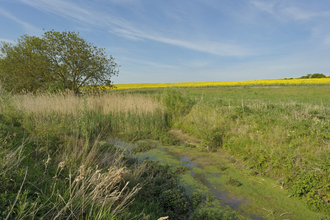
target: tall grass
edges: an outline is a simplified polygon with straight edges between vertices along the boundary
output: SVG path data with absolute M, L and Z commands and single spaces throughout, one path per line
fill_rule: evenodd
M 77 127 L 83 128 L 88 131 L 90 135 L 97 135 L 101 128 L 107 128 L 107 131 L 126 132 L 137 132 L 145 130 L 154 131 L 165 129 L 168 125 L 168 116 L 164 109 L 155 99 L 137 94 L 115 94 L 111 93 L 97 94 L 91 94 L 79 97 L 70 92 L 56 94 L 45 94 L 33 95 L 31 94 L 15 96 L 14 102 L 18 109 L 25 112 L 29 117 L 34 117 L 34 122 L 33 127 L 43 126 L 43 130 L 56 120 L 61 120 L 61 123 L 56 123 L 62 126 L 59 131 L 74 124 L 73 120 L 79 119 L 75 121 L 81 124 Z M 52 135 L 58 135 L 56 131 L 51 131 Z M 81 119 L 84 121 L 80 123 Z
M 2 152 L 0 161 L 3 169 L 1 175 L 2 193 L 4 189 L 2 205 L 2 218 L 7 219 L 23 219 L 32 218 L 55 219 L 109 219 L 109 216 L 115 217 L 122 214 L 124 208 L 132 201 L 132 197 L 139 191 L 141 187 L 137 185 L 128 188 L 129 182 L 122 181 L 131 175 L 135 176 L 142 172 L 138 169 L 132 172 L 124 166 L 122 153 L 117 152 L 113 154 L 100 154 L 95 144 L 90 151 L 86 154 L 84 141 L 73 140 L 56 154 L 52 155 L 38 154 L 40 155 L 27 156 L 22 160 L 19 155 L 24 147 L 29 148 L 24 150 L 30 152 L 29 146 L 24 146 L 24 142 L 17 150 L 14 145 L 6 152 Z M 12 197 L 7 195 L 12 191 L 11 186 L 18 190 L 13 204 L 7 203 Z M 107 161 L 107 163 L 100 167 L 100 161 Z M 22 171 L 24 171 L 24 177 L 22 181 Z
M 1 175 L 0 182 L 0 219 L 25 219 L 29 218 L 48 219 L 123 219 L 130 218 L 147 219 L 148 215 L 141 210 L 130 214 L 127 208 L 132 202 L 142 186 L 142 182 L 138 179 L 147 171 L 144 165 L 128 167 L 124 154 L 116 151 L 109 145 L 101 147 L 98 140 L 109 135 L 109 132 L 126 132 L 167 128 L 166 115 L 159 104 L 149 97 L 126 95 L 102 94 L 92 94 L 79 97 L 71 93 L 53 94 L 29 94 L 12 96 L 3 93 L 1 97 L 1 111 L 0 125 L 1 129 L 0 152 Z
M 55 94 L 49 93 L 15 95 L 14 101 L 18 109 L 23 110 L 27 113 L 36 113 L 41 114 L 53 112 L 64 114 L 77 115 L 79 111 L 84 110 L 100 112 L 104 114 L 123 112 L 134 112 L 134 114 L 154 113 L 158 109 L 162 109 L 162 106 L 152 98 L 137 94 L 131 94 L 101 93 L 103 94 L 95 93 L 96 94 L 91 93 L 80 96 L 75 95 L 72 91 L 67 91 Z

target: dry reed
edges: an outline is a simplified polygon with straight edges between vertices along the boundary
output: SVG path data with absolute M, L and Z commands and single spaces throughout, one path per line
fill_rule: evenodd
M 126 94 L 106 93 L 98 95 L 87 95 L 80 97 L 71 92 L 62 92 L 64 93 L 50 94 L 26 94 L 13 96 L 15 103 L 19 110 L 23 110 L 28 113 L 35 113 L 56 112 L 64 114 L 69 114 L 76 115 L 79 110 L 83 110 L 85 105 L 90 110 L 95 110 L 100 111 L 105 114 L 119 112 L 123 112 L 131 111 L 137 113 L 153 113 L 158 108 L 162 108 L 160 104 L 153 98 L 149 96 L 145 96 L 138 94 Z
M 69 180 L 67 190 L 55 193 L 54 191 L 54 196 L 59 198 L 55 201 L 54 208 L 50 210 L 44 215 L 53 219 L 60 219 L 81 218 L 83 214 L 94 219 L 105 219 L 107 214 L 116 215 L 120 216 L 125 208 L 133 201 L 133 197 L 138 193 L 141 188 L 141 184 L 129 185 L 129 182 L 124 179 L 133 180 L 144 172 L 146 166 L 141 166 L 133 170 L 128 169 L 125 165 L 123 152 L 115 151 L 110 154 L 105 154 L 98 149 L 98 140 L 95 141 L 91 150 L 87 153 L 85 150 L 85 140 L 72 137 L 72 141 L 66 145 L 58 156 L 54 161 L 62 161 L 58 163 L 58 170 L 53 178 L 55 184 L 59 176 L 63 176 L 62 170 L 65 169 L 71 171 L 65 179 Z M 105 164 L 99 164 L 103 160 L 108 162 Z

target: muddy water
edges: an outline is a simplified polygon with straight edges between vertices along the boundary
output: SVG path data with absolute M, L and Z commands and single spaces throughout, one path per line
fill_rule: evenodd
M 185 148 L 181 146 L 163 146 L 156 141 L 150 140 L 139 141 L 136 143 L 127 143 L 116 138 L 112 138 L 107 141 L 126 151 L 130 152 L 132 148 L 137 147 L 139 142 L 144 142 L 156 146 L 153 149 L 137 155 L 139 160 L 144 160 L 147 158 L 153 161 L 158 161 L 162 164 L 167 164 L 173 169 L 182 166 L 188 167 L 189 171 L 179 176 L 179 184 L 184 187 L 190 196 L 197 192 L 204 196 L 209 198 L 208 208 L 221 209 L 229 209 L 237 213 L 240 219 L 251 219 L 255 220 L 268 219 L 315 219 L 321 215 L 310 211 L 302 201 L 291 197 L 287 192 L 280 188 L 279 184 L 272 180 L 256 176 L 252 176 L 243 171 L 238 169 L 227 159 L 216 154 L 201 152 L 196 149 Z M 242 186 L 233 186 L 227 183 L 231 178 L 240 182 Z M 224 170 L 218 167 L 222 166 L 228 167 Z

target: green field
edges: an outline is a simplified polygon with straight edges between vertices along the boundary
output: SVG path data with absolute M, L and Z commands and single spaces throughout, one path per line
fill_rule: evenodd
M 330 117 L 330 86 L 279 86 L 275 87 L 222 87 L 166 89 L 162 88 L 127 90 L 114 90 L 97 93 L 86 93 L 79 96 L 69 93 L 12 95 L 1 90 L 0 145 L 0 219 L 135 219 L 156 219 L 167 216 L 173 219 L 330 219 Z

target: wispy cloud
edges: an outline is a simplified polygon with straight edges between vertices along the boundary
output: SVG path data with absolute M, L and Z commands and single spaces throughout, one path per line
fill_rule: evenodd
M 187 41 L 161 37 L 157 38 L 150 38 L 161 42 L 178 46 L 198 51 L 203 52 L 205 52 L 217 55 L 224 56 L 235 56 L 242 57 L 247 56 L 256 55 L 256 52 L 245 48 L 235 44 L 215 42 L 209 41 Z
M 67 18 L 72 18 L 88 23 L 96 23 L 94 14 L 89 11 L 89 10 L 81 8 L 78 4 L 75 4 L 68 1 L 56 0 L 51 1 L 45 0 L 19 0 L 23 3 L 31 6 L 42 11 L 51 12 Z
M 42 33 L 42 31 L 41 29 L 34 26 L 24 21 L 23 21 L 10 13 L 5 10 L 1 8 L 0 9 L 0 13 L 1 15 L 6 17 L 16 22 L 22 26 L 23 26 L 24 30 L 30 34 L 38 34 L 38 35 Z
M 180 39 L 167 36 L 151 28 L 146 28 L 134 22 L 133 23 L 121 18 L 93 10 L 93 8 L 82 8 L 85 7 L 67 1 L 57 0 L 50 1 L 44 0 L 20 0 L 26 4 L 32 6 L 40 10 L 51 12 L 67 18 L 72 18 L 81 22 L 101 26 L 109 29 L 113 33 L 131 40 L 151 40 L 185 48 L 197 51 L 223 56 L 234 56 L 241 57 L 255 55 L 256 51 L 244 47 L 233 43 L 226 43 L 210 41 L 192 40 Z M 131 2 L 127 0 L 126 2 Z
M 121 5 L 130 4 L 135 4 L 139 1 L 137 0 L 110 0 L 112 3 L 117 4 L 123 4 Z
M 120 28 L 116 28 L 112 31 L 110 31 L 110 32 L 115 34 L 119 36 L 121 36 L 127 39 L 135 41 L 142 40 L 142 38 L 138 35 L 140 34 L 135 34 L 132 32 L 128 30 Z
M 169 38 L 156 34 L 151 31 L 142 31 L 134 29 L 129 30 L 116 28 L 114 31 L 114 33 L 127 38 L 131 38 L 135 40 L 142 39 L 147 39 L 164 43 L 185 48 L 197 51 L 202 52 L 223 56 L 235 56 L 242 57 L 247 56 L 256 55 L 256 51 L 254 50 L 247 49 L 241 46 L 235 44 L 215 42 L 211 41 L 190 41 L 178 39 Z
M 283 15 L 284 16 L 290 19 L 297 20 L 306 20 L 311 19 L 315 17 L 321 17 L 330 16 L 330 11 L 312 11 L 307 9 L 303 9 L 296 6 L 292 4 L 292 5 L 286 1 L 281 1 L 277 0 L 277 1 L 268 2 L 257 0 L 252 0 L 254 1 L 250 1 L 250 3 L 260 10 L 264 11 L 277 17 L 278 18 L 283 19 Z
M 273 14 L 274 10 L 274 6 L 275 4 L 274 2 L 268 3 L 270 2 L 258 1 L 251 1 L 251 5 L 252 4 L 257 8 L 260 10 L 268 12 L 269 14 Z
M 283 11 L 285 13 L 289 16 L 293 18 L 295 20 L 306 20 L 311 19 L 315 17 L 321 17 L 330 16 L 330 11 L 320 11 L 316 12 L 308 11 L 303 10 L 297 7 L 287 7 L 289 8 L 284 8 Z
M 146 60 L 138 59 L 134 59 L 126 57 L 120 59 L 123 61 L 126 61 L 127 62 L 136 64 L 141 65 L 150 66 L 163 69 L 170 69 L 175 68 L 177 67 L 173 65 L 159 64 L 161 63 L 151 62 Z

